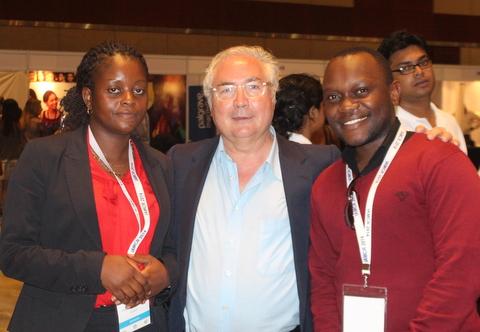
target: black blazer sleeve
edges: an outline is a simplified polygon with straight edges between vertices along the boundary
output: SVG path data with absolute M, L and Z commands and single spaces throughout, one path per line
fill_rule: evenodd
M 54 292 L 72 293 L 79 292 L 90 294 L 103 293 L 104 289 L 100 282 L 100 272 L 104 254 L 100 248 L 100 243 L 91 240 L 75 216 L 67 186 L 64 157 L 65 140 L 40 139 L 31 141 L 26 147 L 18 162 L 10 181 L 5 207 L 0 246 L 0 256 L 1 270 L 8 276 L 19 280 L 29 285 Z M 91 177 L 82 180 L 86 187 L 91 186 Z M 85 190 L 85 200 L 89 199 L 91 188 Z

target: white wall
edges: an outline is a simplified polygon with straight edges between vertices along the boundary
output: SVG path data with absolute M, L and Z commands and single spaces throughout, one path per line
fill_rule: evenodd
M 20 108 L 24 108 L 23 107 L 27 99 L 28 89 L 28 77 L 25 73 L 21 71 L 10 72 L 4 72 L 0 71 L 0 97 L 4 97 L 6 99 L 11 98 L 16 100 Z

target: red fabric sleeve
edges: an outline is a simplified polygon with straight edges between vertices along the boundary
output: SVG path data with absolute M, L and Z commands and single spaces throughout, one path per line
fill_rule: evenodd
M 308 260 L 311 279 L 311 307 L 313 318 L 314 331 L 332 332 L 336 332 L 340 331 L 339 310 L 337 303 L 337 297 L 335 285 L 335 265 L 337 260 L 337 256 L 323 227 L 320 221 L 317 208 L 321 204 L 318 200 L 317 186 L 314 186 L 311 199 L 311 220 L 310 239 L 311 243 L 309 251 L 309 256 Z
M 475 303 L 480 293 L 480 223 L 480 180 L 469 160 L 458 150 L 441 158 L 425 153 L 419 163 L 419 168 L 425 192 L 426 203 L 429 214 L 435 253 L 435 271 L 431 279 L 425 287 L 421 301 L 418 306 L 416 316 L 410 323 L 410 331 L 463 331 L 466 326 L 475 326 L 479 324 Z M 431 153 L 439 153 L 438 149 L 431 149 Z M 433 164 L 431 160 L 440 160 Z M 473 330 L 480 331 L 479 326 Z

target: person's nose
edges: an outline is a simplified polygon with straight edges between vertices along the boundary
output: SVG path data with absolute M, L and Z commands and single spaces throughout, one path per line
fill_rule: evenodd
M 125 90 L 122 102 L 125 105 L 131 105 L 134 101 L 134 96 L 133 91 L 127 90 Z
M 248 103 L 248 98 L 245 93 L 243 86 L 238 85 L 236 89 L 236 93 L 234 99 L 234 103 L 235 107 L 245 107 Z
M 419 64 L 416 64 L 414 68 L 414 74 L 415 76 L 419 76 L 423 75 L 423 70 L 420 66 Z
M 340 110 L 344 112 L 351 112 L 358 109 L 359 107 L 359 102 L 348 97 L 345 97 L 342 102 L 341 105 Z

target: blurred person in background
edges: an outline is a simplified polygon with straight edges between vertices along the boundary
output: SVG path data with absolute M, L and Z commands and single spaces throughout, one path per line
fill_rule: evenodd
M 311 144 L 314 136 L 318 139 L 315 143 L 326 144 L 339 144 L 325 121 L 325 117 L 321 108 L 322 96 L 322 87 L 319 79 L 307 74 L 291 74 L 279 80 L 279 88 L 276 95 L 276 102 L 274 115 L 272 123 L 277 133 L 295 142 L 305 144 Z
M 8 185 L 10 176 L 25 145 L 26 140 L 20 127 L 20 120 L 22 113 L 17 102 L 13 99 L 5 99 L 2 104 L 3 112 L 3 116 L 0 122 L 0 216 L 3 205 L 5 195 Z
M 28 97 L 27 96 L 27 101 L 30 100 L 38 100 L 36 92 L 31 88 L 29 88 Z
M 0 123 L 0 160 L 7 160 L 18 159 L 25 145 L 25 138 L 20 127 L 20 121 L 22 114 L 22 112 L 16 100 L 12 99 L 6 99 L 3 103 L 3 115 L 2 120 Z
M 53 91 L 49 90 L 44 93 L 43 98 L 43 102 L 47 105 L 47 109 L 43 110 L 40 115 L 41 123 L 40 128 L 41 136 L 46 136 L 54 134 L 60 127 L 61 121 L 61 113 L 58 107 L 58 97 Z
M 404 127 L 408 130 L 414 131 L 420 125 L 428 129 L 439 127 L 443 128 L 452 135 L 457 142 L 460 149 L 467 154 L 467 148 L 463 133 L 457 121 L 451 114 L 440 109 L 430 100 L 435 86 L 435 77 L 429 48 L 425 40 L 421 37 L 403 30 L 393 32 L 391 35 L 383 40 L 378 48 L 378 50 L 389 62 L 394 79 L 398 81 L 400 85 L 400 94 L 396 102 L 396 115 Z
M 22 116 L 21 123 L 21 127 L 23 131 L 25 138 L 28 140 L 41 136 L 41 126 L 42 122 L 39 116 L 42 110 L 40 101 L 35 99 L 29 99 L 26 103 Z

